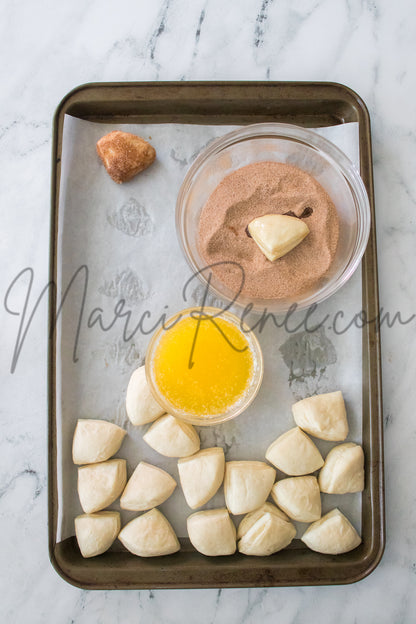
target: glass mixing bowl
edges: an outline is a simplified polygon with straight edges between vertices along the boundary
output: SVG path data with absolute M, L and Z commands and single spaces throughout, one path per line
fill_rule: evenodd
M 335 256 L 326 276 L 308 290 L 293 298 L 279 299 L 257 299 L 241 294 L 234 303 L 245 308 L 250 303 L 252 311 L 263 312 L 265 308 L 275 313 L 285 313 L 295 304 L 299 310 L 324 300 L 333 294 L 347 282 L 359 265 L 368 241 L 371 219 L 369 202 L 365 187 L 357 169 L 339 148 L 313 131 L 293 125 L 278 123 L 262 123 L 246 126 L 231 132 L 214 141 L 199 154 L 187 173 L 179 191 L 176 207 L 176 225 L 178 237 L 185 256 L 192 270 L 204 284 L 208 284 L 212 293 L 228 302 L 235 300 L 235 295 L 212 271 L 204 270 L 206 264 L 198 247 L 198 230 L 200 213 L 210 195 L 225 176 L 246 165 L 262 161 L 274 161 L 295 165 L 312 175 L 325 189 L 335 205 L 339 219 L 339 239 Z

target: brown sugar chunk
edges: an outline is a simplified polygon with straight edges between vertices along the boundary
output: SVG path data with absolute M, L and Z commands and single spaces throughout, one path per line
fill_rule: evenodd
M 156 157 L 156 151 L 147 141 L 131 133 L 119 131 L 113 131 L 102 137 L 97 143 L 97 152 L 110 176 L 115 182 L 120 184 L 129 180 L 152 164 Z

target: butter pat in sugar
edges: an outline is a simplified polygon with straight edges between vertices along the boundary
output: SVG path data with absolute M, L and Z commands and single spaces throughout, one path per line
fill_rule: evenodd
M 309 233 L 309 227 L 299 218 L 286 215 L 273 214 L 269 214 L 252 220 L 248 226 L 248 231 L 260 249 L 268 259 L 272 262 L 285 255 L 297 246 Z

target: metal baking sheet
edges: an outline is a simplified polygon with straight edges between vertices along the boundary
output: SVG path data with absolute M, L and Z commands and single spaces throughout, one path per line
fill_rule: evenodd
M 190 274 L 175 242 L 173 215 L 177 187 L 194 156 L 209 140 L 226 132 L 232 126 L 274 119 L 310 126 L 326 126 L 330 132 L 348 121 L 359 124 L 361 169 L 372 203 L 370 138 L 367 112 L 357 97 L 341 85 L 257 84 L 149 84 L 141 85 L 92 85 L 80 88 L 62 102 L 55 119 L 51 267 L 52 277 L 58 284 L 57 302 L 61 301 L 63 288 L 76 275 L 68 301 L 62 309 L 50 343 L 50 556 L 57 570 L 70 582 L 85 587 L 192 587 L 308 584 L 350 582 L 368 574 L 382 553 L 383 535 L 380 379 L 377 327 L 368 324 L 362 332 L 328 337 L 324 328 L 310 335 L 267 327 L 261 338 L 266 347 L 267 373 L 260 397 L 246 413 L 231 423 L 201 430 L 203 446 L 221 444 L 227 452 L 227 459 L 262 459 L 269 441 L 294 424 L 289 411 L 294 398 L 340 386 L 346 394 L 351 431 L 348 439 L 363 443 L 366 454 L 367 485 L 361 501 L 323 496 L 324 509 L 339 505 L 362 531 L 363 543 L 356 551 L 333 559 L 307 551 L 297 539 L 287 551 L 261 561 L 239 555 L 211 562 L 191 549 L 186 539 L 185 520 L 189 512 L 179 491 L 161 508 L 184 540 L 180 554 L 150 561 L 137 558 L 117 547 L 93 561 L 82 559 L 73 536 L 73 517 L 81 511 L 76 496 L 76 469 L 72 466 L 70 448 L 76 417 L 103 417 L 127 427 L 129 435 L 118 456 L 127 457 L 130 471 L 141 458 L 156 463 L 175 475 L 176 462 L 159 457 L 141 441 L 141 431 L 128 425 L 124 408 L 124 395 L 129 375 L 142 360 L 149 337 L 140 333 L 126 343 L 120 337 L 120 329 L 103 332 L 77 325 L 86 277 L 89 283 L 85 300 L 86 313 L 98 305 L 108 316 L 117 299 L 124 298 L 137 315 L 147 309 L 157 316 L 165 304 L 171 314 L 184 306 L 182 288 Z M 141 177 L 140 191 L 131 184 L 116 188 L 95 159 L 95 141 L 118 123 L 151 139 L 158 151 L 158 162 Z M 349 319 L 361 304 L 370 317 L 377 307 L 375 243 L 373 232 L 363 264 L 350 283 L 325 305 L 332 317 L 340 306 Z M 71 140 L 69 167 L 61 173 L 62 142 Z M 196 281 L 188 290 L 192 303 L 198 303 L 202 292 Z M 163 271 L 168 248 L 171 259 L 169 272 Z M 223 505 L 221 493 L 209 506 Z M 51 326 L 56 302 L 51 295 Z M 260 435 L 252 435 L 254 418 Z M 294 365 L 293 350 L 302 353 Z M 313 348 L 320 357 L 309 357 Z M 124 521 L 135 515 L 124 513 Z M 275 402 L 283 407 L 273 410 Z

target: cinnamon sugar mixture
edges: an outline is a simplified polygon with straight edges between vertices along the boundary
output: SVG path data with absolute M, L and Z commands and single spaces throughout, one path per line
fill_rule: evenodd
M 325 190 L 311 175 L 292 165 L 267 161 L 247 165 L 226 176 L 210 196 L 201 213 L 199 227 L 199 250 L 207 265 L 230 260 L 239 263 L 245 271 L 245 285 L 242 293 L 253 298 L 276 299 L 296 296 L 311 288 L 327 273 L 335 254 L 339 232 L 339 219 L 334 205 Z M 254 240 L 247 235 L 246 228 L 254 218 L 273 213 L 278 214 L 289 213 L 293 216 L 310 215 L 303 217 L 310 230 L 308 236 L 289 253 L 273 262 L 269 261 L 260 250 Z M 241 272 L 236 268 L 226 265 L 212 268 L 216 276 L 234 292 L 238 291 L 241 281 Z

